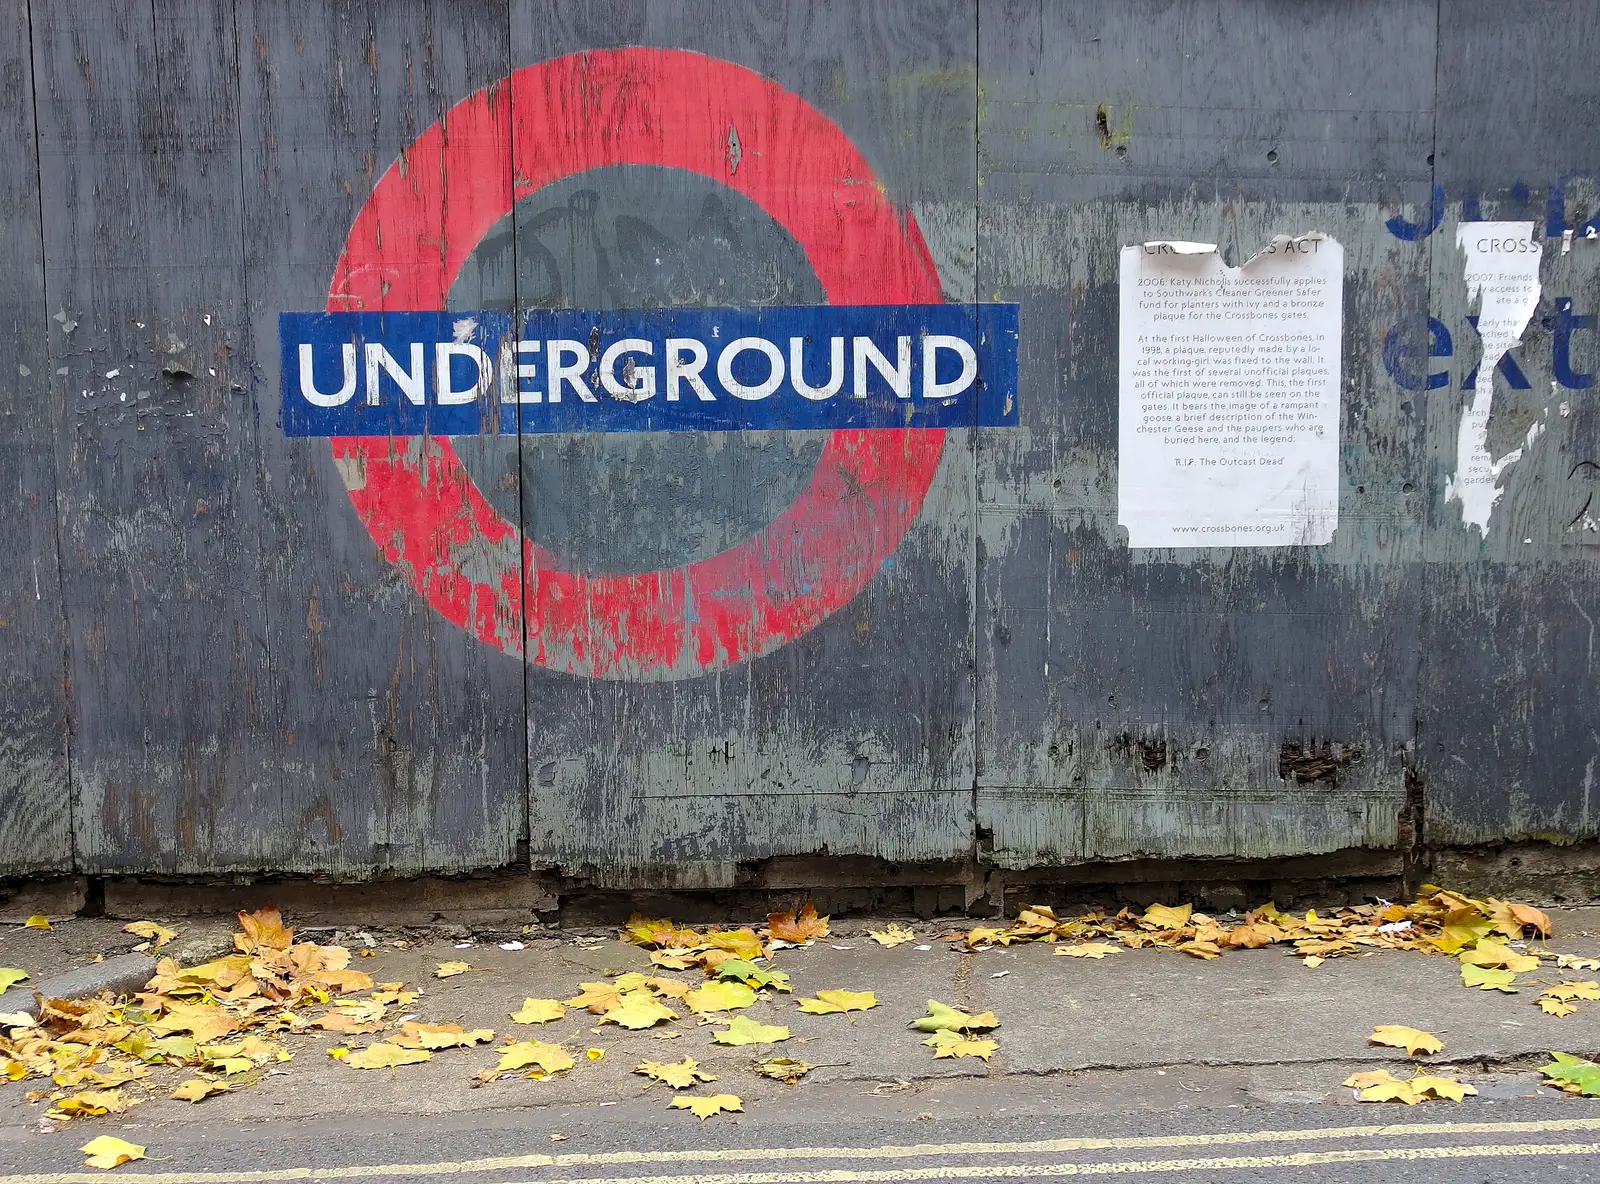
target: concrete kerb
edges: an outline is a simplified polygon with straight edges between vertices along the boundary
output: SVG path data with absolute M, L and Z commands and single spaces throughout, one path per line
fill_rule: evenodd
M 0 994 L 0 1013 L 11 1014 L 22 1012 L 36 1019 L 39 1012 L 38 997 L 68 999 L 85 997 L 107 990 L 117 993 L 128 993 L 142 989 L 155 972 L 156 959 L 144 953 L 128 953 L 119 955 L 48 978 L 40 982 L 18 986 Z

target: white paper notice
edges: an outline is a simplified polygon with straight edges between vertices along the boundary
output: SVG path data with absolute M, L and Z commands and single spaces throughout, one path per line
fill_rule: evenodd
M 1119 517 L 1133 547 L 1322 545 L 1330 542 L 1338 522 L 1338 497 L 1343 255 L 1340 243 L 1320 234 L 1279 238 L 1240 268 L 1228 268 L 1212 244 L 1154 242 L 1123 247 L 1120 266 Z
M 1489 450 L 1488 429 L 1493 397 L 1494 374 L 1504 354 L 1519 342 L 1539 303 L 1542 244 L 1534 222 L 1470 222 L 1458 226 L 1456 245 L 1466 253 L 1465 272 L 1469 303 L 1480 302 L 1477 327 L 1483 349 L 1469 400 L 1462 412 L 1458 432 L 1455 473 L 1446 481 L 1446 501 L 1459 500 L 1464 524 L 1476 524 L 1486 537 L 1492 512 L 1502 492 L 1497 486 L 1501 473 L 1524 454 L 1520 447 L 1495 460 Z M 1536 423 L 1528 438 L 1530 443 L 1541 425 Z

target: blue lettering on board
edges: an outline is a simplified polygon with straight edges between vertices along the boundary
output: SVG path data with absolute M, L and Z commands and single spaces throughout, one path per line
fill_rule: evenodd
M 661 431 L 811 430 L 1012 426 L 1017 423 L 1018 306 L 1009 304 L 767 307 L 750 309 L 550 310 L 523 313 L 438 311 L 282 313 L 279 320 L 284 432 L 291 436 L 469 435 Z

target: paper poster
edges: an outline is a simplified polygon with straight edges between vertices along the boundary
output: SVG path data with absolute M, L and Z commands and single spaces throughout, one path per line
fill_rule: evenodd
M 1478 305 L 1477 331 L 1483 347 L 1472 390 L 1459 422 L 1455 472 L 1447 479 L 1446 500 L 1460 502 L 1463 524 L 1474 524 L 1487 536 L 1490 518 L 1502 491 L 1497 487 L 1500 474 L 1524 455 L 1522 446 L 1497 459 L 1490 454 L 1488 436 L 1494 376 L 1501 359 L 1519 341 L 1539 303 L 1543 229 L 1534 222 L 1519 222 L 1470 222 L 1458 226 L 1457 245 L 1465 254 L 1465 275 L 1469 304 Z M 1525 442 L 1531 444 L 1544 425 L 1535 421 Z
M 1132 547 L 1267 546 L 1316 545 L 1330 543 L 1338 521 L 1338 501 L 1343 255 L 1341 244 L 1321 234 L 1279 238 L 1239 268 L 1227 267 L 1211 243 L 1152 242 L 1123 247 L 1120 266 L 1119 515 Z

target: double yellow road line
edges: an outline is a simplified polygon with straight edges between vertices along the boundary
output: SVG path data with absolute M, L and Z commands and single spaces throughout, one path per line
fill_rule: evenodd
M 1530 1142 L 1530 1136 L 1600 1134 L 1600 1117 L 1513 1122 L 1414 1123 L 1220 1133 L 852 1147 L 710 1148 L 510 1156 L 439 1162 L 251 1170 L 142 1172 L 125 1167 L 115 1178 L 153 1184 L 264 1184 L 308 1180 L 393 1180 L 534 1171 L 540 1184 L 869 1184 L 880 1181 L 1010 1179 L 1279 1168 L 1404 1161 L 1600 1156 L 1600 1141 Z M 1207 1151 L 1259 1149 L 1262 1153 L 1155 1159 L 1081 1159 L 1076 1162 L 1052 1161 L 1049 1157 L 1165 1150 Z M 98 1173 L 69 1172 L 0 1177 L 7 1184 L 98 1184 L 108 1178 Z M 1378 1145 L 1327 1150 L 1294 1150 L 1297 1145 L 1362 1142 Z M 644 1167 L 649 1173 L 601 1175 L 606 1169 Z M 918 1160 L 978 1160 L 974 1162 L 915 1164 Z M 1480 1141 L 1499 1136 L 1518 1139 L 1514 1142 Z

